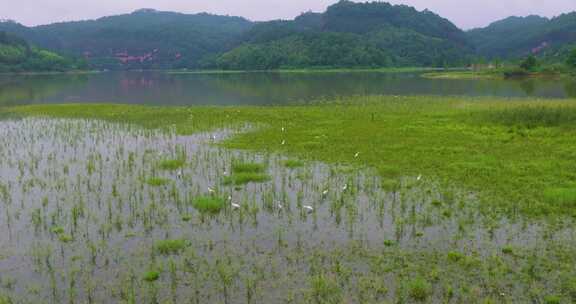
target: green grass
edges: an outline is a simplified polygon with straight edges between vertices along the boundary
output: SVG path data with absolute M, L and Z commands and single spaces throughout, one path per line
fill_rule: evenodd
M 494 80 L 513 79 L 536 78 L 545 78 L 549 79 L 574 77 L 569 71 L 564 69 L 558 69 L 552 66 L 547 66 L 549 67 L 542 68 L 537 71 L 529 72 L 516 67 L 507 67 L 491 69 L 475 70 L 468 70 L 464 71 L 460 70 L 432 72 L 424 73 L 421 76 L 425 78 L 434 79 L 462 80 L 471 79 L 481 79 Z
M 160 273 L 156 271 L 148 271 L 144 274 L 143 279 L 148 282 L 153 282 L 158 280 L 160 276 Z
M 443 70 L 438 68 L 416 67 L 388 68 L 341 68 L 319 67 L 314 68 L 297 68 L 291 69 L 289 68 L 273 70 L 249 70 L 245 71 L 241 70 L 180 70 L 168 71 L 169 74 L 233 74 L 256 73 L 299 73 L 303 74 L 314 73 L 350 73 L 359 72 L 364 73 L 368 72 L 389 73 L 410 73 L 428 71 Z
M 170 159 L 168 160 L 164 160 L 159 163 L 159 167 L 163 170 L 171 171 L 176 170 L 182 168 L 185 164 L 185 160 L 179 159 Z
M 126 105 L 37 105 L 8 108 L 2 110 L 13 115 L 27 115 L 78 118 L 95 118 L 136 124 L 149 128 L 167 128 L 174 125 L 181 135 L 227 127 L 240 127 L 247 122 L 257 126 L 253 131 L 237 135 L 223 143 L 225 147 L 280 153 L 304 160 L 318 160 L 330 163 L 341 163 L 374 168 L 384 179 L 384 183 L 393 189 L 396 180 L 404 176 L 419 176 L 434 179 L 446 186 L 455 186 L 478 192 L 483 202 L 477 206 L 480 211 L 495 214 L 522 214 L 530 216 L 544 216 L 553 214 L 576 215 L 576 206 L 566 203 L 554 203 L 556 195 L 550 189 L 568 187 L 576 181 L 576 103 L 572 100 L 547 100 L 417 96 L 405 97 L 383 96 L 359 96 L 323 101 L 310 105 L 259 107 L 249 106 L 227 107 L 157 107 Z M 235 164 L 236 170 L 231 174 L 244 173 L 238 177 L 231 177 L 229 182 L 238 183 L 263 178 L 261 165 Z M 285 126 L 286 132 L 279 131 Z
M 154 177 L 152 178 L 150 178 L 145 182 L 149 185 L 154 187 L 158 187 L 167 185 L 170 181 L 169 179 Z
M 304 162 L 299 160 L 287 160 L 283 162 L 283 165 L 288 168 L 294 169 L 295 168 L 303 167 L 304 166 Z
M 570 209 L 576 208 L 576 186 L 571 188 L 549 188 L 544 191 L 544 198 L 549 204 L 563 208 Z
M 479 121 L 490 122 L 495 124 L 499 124 L 511 127 L 527 128 L 531 129 L 541 127 L 558 127 L 562 126 L 571 127 L 576 126 L 576 107 L 572 105 L 551 106 L 543 104 L 531 104 L 514 107 L 499 109 L 493 109 L 474 113 Z
M 232 165 L 232 172 L 235 173 L 261 173 L 265 172 L 266 168 L 266 165 L 257 163 L 246 163 L 234 162 Z
M 432 292 L 432 288 L 430 284 L 426 280 L 422 278 L 417 278 L 412 280 L 407 283 L 407 288 L 408 294 L 412 299 L 423 302 L 430 296 Z
M 51 229 L 52 233 L 57 234 L 55 235 L 59 235 L 64 234 L 65 230 L 63 227 L 59 226 L 56 226 Z
M 188 245 L 188 241 L 179 239 L 175 239 L 173 240 L 164 240 L 156 241 L 154 245 L 154 250 L 160 254 L 165 255 L 177 254 L 184 250 Z
M 271 178 L 265 172 L 267 168 L 266 164 L 254 163 L 245 163 L 234 161 L 232 165 L 232 175 L 224 177 L 224 185 L 242 185 L 250 183 L 260 183 L 268 181 Z
M 62 233 L 58 235 L 59 240 L 63 243 L 69 243 L 73 241 L 74 239 L 71 235 Z
M 444 79 L 457 80 L 478 79 L 501 79 L 504 77 L 501 73 L 497 73 L 486 71 L 482 72 L 466 71 L 449 71 L 445 72 L 435 72 L 425 73 L 421 75 L 423 78 L 434 79 Z
M 270 180 L 270 176 L 266 174 L 258 173 L 247 172 L 243 173 L 233 173 L 232 175 L 225 177 L 223 181 L 225 185 L 234 185 L 238 186 L 250 183 L 262 183 Z
M 195 209 L 202 213 L 212 214 L 216 214 L 220 212 L 224 208 L 225 204 L 225 200 L 220 198 L 214 197 L 206 196 L 202 197 L 195 198 L 192 204 Z

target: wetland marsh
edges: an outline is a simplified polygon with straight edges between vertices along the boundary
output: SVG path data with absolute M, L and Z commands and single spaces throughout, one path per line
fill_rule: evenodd
M 39 105 L 5 108 L 0 122 L 2 225 L 0 260 L 0 303 L 447 303 L 570 303 L 576 299 L 575 215 L 573 138 L 576 109 L 571 100 L 502 100 L 491 98 L 361 96 L 319 101 L 314 105 L 271 107 L 161 107 L 118 105 Z

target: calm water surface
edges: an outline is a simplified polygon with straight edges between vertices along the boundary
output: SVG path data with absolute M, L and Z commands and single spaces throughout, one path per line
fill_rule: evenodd
M 576 80 L 535 79 L 515 80 L 459 80 L 425 79 L 414 73 L 385 73 L 365 72 L 343 73 L 253 73 L 229 74 L 171 74 L 159 72 L 110 72 L 101 74 L 79 75 L 0 75 L 0 105 L 9 105 L 48 103 L 77 103 L 92 102 L 167 105 L 263 105 L 307 101 L 324 97 L 371 94 L 408 95 L 457 95 L 466 96 L 537 97 L 559 98 L 576 97 Z

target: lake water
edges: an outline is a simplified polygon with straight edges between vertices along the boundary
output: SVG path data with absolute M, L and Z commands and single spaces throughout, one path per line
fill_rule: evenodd
M 508 80 L 460 80 L 426 79 L 415 73 L 389 73 L 367 72 L 341 73 L 249 73 L 227 74 L 171 74 L 160 72 L 110 72 L 106 73 L 82 75 L 0 75 L 0 105 L 34 104 L 41 103 L 82 103 L 86 102 L 147 104 L 160 105 L 264 105 L 308 101 L 324 97 L 372 94 L 399 95 L 437 95 L 523 97 L 540 97 L 557 98 L 576 97 L 576 80 L 540 79 Z

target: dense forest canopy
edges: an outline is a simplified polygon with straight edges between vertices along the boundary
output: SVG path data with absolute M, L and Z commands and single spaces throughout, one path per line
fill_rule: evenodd
M 128 14 L 106 17 L 95 20 L 68 22 L 32 27 L 27 27 L 14 22 L 0 22 L 0 30 L 20 36 L 28 43 L 68 57 L 83 57 L 94 67 L 100 69 L 178 69 L 183 68 L 262 69 L 328 67 L 339 67 L 464 66 L 484 58 L 488 60 L 522 58 L 532 55 L 554 62 L 563 62 L 576 44 L 576 13 L 569 13 L 550 19 L 537 16 L 512 17 L 493 23 L 485 28 L 465 32 L 446 19 L 428 10 L 420 11 L 405 5 L 394 5 L 384 2 L 367 2 L 363 3 L 341 0 L 322 13 L 306 12 L 292 20 L 278 20 L 266 22 L 253 22 L 240 17 L 221 16 L 204 13 L 198 14 L 185 14 L 144 9 Z
M 196 67 L 202 58 L 212 54 L 216 54 L 232 48 L 241 34 L 252 26 L 251 22 L 242 18 L 204 14 L 184 14 L 143 9 L 129 14 L 101 18 L 96 20 L 58 23 L 30 28 L 18 27 L 9 23 L 0 24 L 0 30 L 11 31 L 21 35 L 37 45 L 66 54 L 84 57 L 97 67 L 103 69 L 144 69 Z
M 15 72 L 38 71 L 64 71 L 74 69 L 84 69 L 87 67 L 82 60 L 76 60 L 59 55 L 53 52 L 41 49 L 31 46 L 23 39 L 12 34 L 4 32 L 0 32 L 0 72 Z
M 568 45 L 572 44 L 576 44 L 576 11 L 550 19 L 538 16 L 518 17 L 511 17 L 491 24 L 487 27 L 479 29 L 475 29 L 468 32 L 468 36 L 470 40 L 475 46 L 479 54 L 488 58 L 511 58 L 525 56 L 531 54 L 543 56 L 552 56 Z

